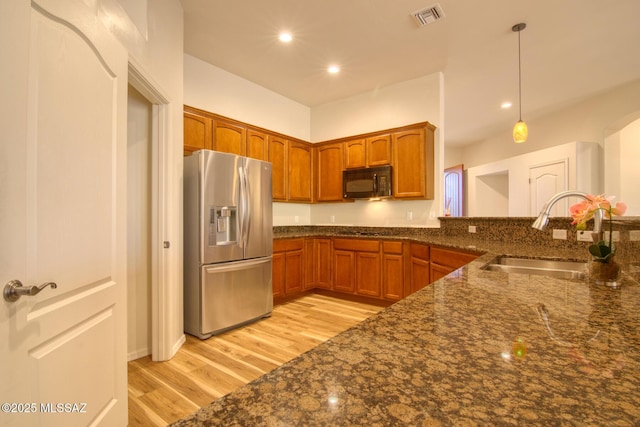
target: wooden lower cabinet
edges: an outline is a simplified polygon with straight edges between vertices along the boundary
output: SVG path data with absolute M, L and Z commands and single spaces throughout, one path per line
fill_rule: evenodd
M 405 245 L 399 241 L 383 241 L 382 270 L 382 298 L 387 300 L 398 301 L 404 297 L 405 256 L 404 251 Z
M 356 273 L 355 278 L 356 282 L 356 293 L 360 295 L 374 297 L 380 297 L 381 293 L 381 278 L 380 269 L 381 265 L 380 258 L 380 253 L 366 252 L 356 252 L 355 261 Z
M 409 287 L 407 295 L 419 290 L 431 283 L 430 276 L 429 245 L 419 243 L 411 242 L 410 257 L 410 264 L 411 278 L 409 282 Z
M 304 290 L 316 288 L 327 289 L 331 290 L 331 239 L 327 238 L 307 238 L 304 243 L 305 273 Z
M 304 271 L 304 239 L 279 239 L 274 241 L 273 247 L 272 282 L 274 297 L 281 297 L 299 293 L 303 291 Z
M 319 288 L 347 294 L 389 301 L 397 301 L 417 291 L 475 259 L 478 255 L 471 253 L 431 246 L 425 243 L 404 241 L 346 238 L 309 237 L 311 238 L 275 239 L 273 247 L 273 286 L 274 298 L 290 297 L 311 289 Z
M 451 250 L 437 247 L 432 247 L 431 250 L 430 266 L 431 282 L 435 281 L 449 274 L 459 268 L 474 260 L 479 255 L 464 252 Z
M 334 249 L 333 258 L 333 290 L 345 292 L 349 293 L 353 293 L 355 289 L 355 252 L 347 250 Z
M 381 265 L 380 242 L 376 240 L 364 239 L 352 239 L 334 238 L 333 243 L 333 263 L 334 269 L 333 290 L 346 292 L 364 296 L 381 297 Z

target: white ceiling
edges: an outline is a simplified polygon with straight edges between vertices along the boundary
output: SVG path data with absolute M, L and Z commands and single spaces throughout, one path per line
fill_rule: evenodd
M 184 46 L 185 52 L 300 103 L 312 107 L 399 82 L 442 71 L 445 79 L 445 145 L 460 146 L 480 140 L 512 126 L 518 118 L 518 37 L 510 28 L 521 21 L 528 25 L 521 35 L 522 67 L 522 114 L 525 121 L 566 106 L 611 88 L 640 78 L 640 0 L 267 0 L 182 0 L 184 11 Z M 440 3 L 446 18 L 421 28 L 411 18 L 410 13 Z M 279 42 L 277 36 L 283 30 L 290 31 L 295 39 L 289 44 Z M 342 70 L 338 75 L 329 75 L 326 70 L 330 63 L 338 64 Z M 499 108 L 506 99 L 515 103 L 509 112 Z

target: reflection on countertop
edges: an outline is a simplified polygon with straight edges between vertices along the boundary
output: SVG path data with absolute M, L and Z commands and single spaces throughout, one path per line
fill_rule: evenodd
M 381 425 L 639 425 L 640 417 L 640 278 L 636 265 L 623 272 L 619 288 L 615 289 L 580 280 L 490 271 L 480 268 L 498 254 L 508 253 L 519 244 L 494 242 L 492 247 L 479 247 L 485 254 L 463 268 L 398 302 L 358 325 L 175 424 L 179 426 L 216 425 Z M 521 247 L 520 253 L 535 249 Z M 464 244 L 462 238 L 453 245 Z

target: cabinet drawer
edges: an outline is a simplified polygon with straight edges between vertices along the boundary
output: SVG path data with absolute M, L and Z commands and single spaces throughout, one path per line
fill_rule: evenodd
M 429 246 L 424 244 L 420 244 L 412 243 L 411 246 L 411 256 L 420 259 L 425 260 L 429 260 Z
M 432 247 L 431 250 L 431 260 L 432 262 L 440 265 L 458 268 L 474 260 L 477 256 L 477 255 L 461 252 Z
M 389 254 L 402 254 L 402 242 L 396 241 L 384 241 L 382 242 L 383 248 L 383 252 Z
M 273 243 L 273 252 L 283 252 L 295 250 L 302 250 L 304 243 L 304 239 L 276 239 Z
M 344 239 L 338 238 L 333 240 L 334 249 L 343 250 L 355 251 L 362 252 L 378 252 L 380 247 L 380 242 L 376 240 L 354 239 Z

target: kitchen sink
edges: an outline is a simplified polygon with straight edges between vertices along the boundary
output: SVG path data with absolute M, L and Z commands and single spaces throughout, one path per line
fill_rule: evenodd
M 508 273 L 529 274 L 548 276 L 557 278 L 568 279 L 581 279 L 585 278 L 587 270 L 587 263 L 578 261 L 538 258 L 527 258 L 502 255 L 495 258 L 480 268 L 485 270 L 500 271 Z

